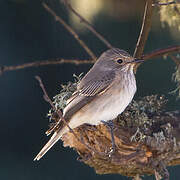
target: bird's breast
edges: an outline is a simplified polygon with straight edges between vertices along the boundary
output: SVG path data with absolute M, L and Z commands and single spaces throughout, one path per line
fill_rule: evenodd
M 102 120 L 104 121 L 108 121 L 113 119 L 123 112 L 130 102 L 131 102 L 134 95 L 136 91 L 136 82 L 134 76 L 132 77 L 127 79 L 121 80 L 119 78 L 115 80 L 110 88 L 102 94 L 93 99 L 90 103 L 86 105 L 82 108 L 76 113 L 72 116 L 70 121 L 69 124 L 72 128 L 77 127 L 82 124 L 86 123 L 94 125 L 96 125 L 100 124 Z

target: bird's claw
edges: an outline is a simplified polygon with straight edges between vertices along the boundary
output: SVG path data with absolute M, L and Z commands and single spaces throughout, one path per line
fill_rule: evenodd
M 116 151 L 116 147 L 113 147 L 113 145 L 110 149 L 110 151 L 108 153 L 108 157 L 110 158 L 114 155 Z

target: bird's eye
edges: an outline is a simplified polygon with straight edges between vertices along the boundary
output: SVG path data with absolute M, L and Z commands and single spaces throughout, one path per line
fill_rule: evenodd
M 121 64 L 123 61 L 122 59 L 119 59 L 118 58 L 117 63 Z

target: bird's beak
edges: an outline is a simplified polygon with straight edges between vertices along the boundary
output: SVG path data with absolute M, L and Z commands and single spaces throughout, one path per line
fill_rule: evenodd
M 131 63 L 141 63 L 145 61 L 142 59 L 133 59 L 135 60 L 131 61 Z

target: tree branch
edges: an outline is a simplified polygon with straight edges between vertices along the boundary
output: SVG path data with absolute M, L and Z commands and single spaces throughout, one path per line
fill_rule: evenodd
M 143 21 L 140 34 L 138 39 L 134 53 L 134 57 L 136 58 L 140 58 L 143 53 L 145 44 L 148 37 L 149 32 L 151 27 L 152 19 L 152 9 L 153 11 L 152 4 L 152 0 L 146 0 L 145 8 L 144 13 Z
M 1 75 L 6 72 L 8 71 L 12 71 L 24 69 L 26 68 L 37 67 L 49 65 L 66 64 L 72 64 L 76 65 L 85 64 L 91 64 L 95 63 L 91 60 L 79 60 L 63 59 L 59 59 L 55 60 L 51 60 L 37 61 L 23 64 L 14 66 L 0 66 L 0 75 Z
M 157 57 L 166 55 L 176 52 L 180 52 L 180 45 L 175 45 L 177 46 L 171 46 L 166 48 L 160 49 L 155 50 L 150 53 L 146 54 L 141 56 L 142 59 L 147 60 L 154 58 L 158 58 Z
M 42 5 L 55 19 L 57 21 L 63 25 L 66 30 L 70 33 L 71 33 L 71 34 L 79 43 L 85 50 L 94 61 L 96 60 L 96 56 L 95 55 L 88 47 L 85 43 L 85 42 L 80 39 L 78 35 L 60 16 L 56 16 L 58 15 L 47 5 L 48 4 L 42 3 Z
M 84 23 L 84 24 L 87 28 L 88 29 L 98 38 L 109 48 L 113 48 L 113 47 L 101 34 L 97 32 L 89 22 L 83 17 L 74 9 L 73 8 L 69 2 L 69 0 L 63 0 L 64 3 L 67 8 L 68 9 L 80 19 L 80 22 Z

